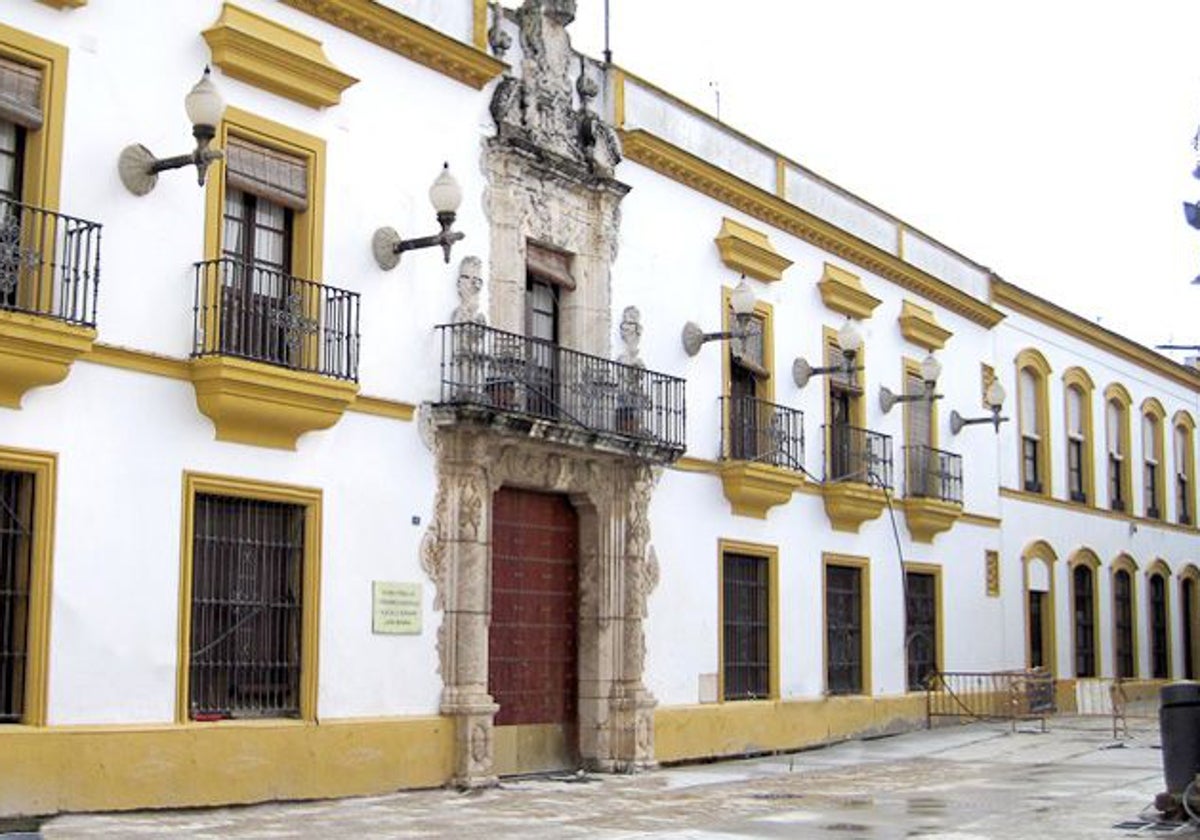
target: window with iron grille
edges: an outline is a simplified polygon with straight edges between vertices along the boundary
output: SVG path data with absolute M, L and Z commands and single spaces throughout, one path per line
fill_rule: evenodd
M 937 670 L 936 652 L 937 648 L 936 575 L 929 573 L 905 572 L 907 684 L 910 691 L 925 690 L 928 676 Z
M 1134 670 L 1134 633 L 1132 603 L 1132 580 L 1128 571 L 1120 569 L 1115 572 L 1113 580 L 1116 677 L 1121 678 L 1132 678 L 1136 676 Z
M 1169 677 L 1168 651 L 1168 626 L 1166 596 L 1166 585 L 1163 575 L 1155 574 L 1149 577 L 1151 662 L 1152 668 L 1151 677 L 1155 679 L 1165 679 Z
M 1184 578 L 1181 582 L 1180 588 L 1182 619 L 1182 637 L 1184 660 L 1184 678 L 1189 680 L 1196 679 L 1194 624 L 1196 617 L 1196 584 L 1194 578 Z
M 725 551 L 723 558 L 723 700 L 763 699 L 770 696 L 770 621 L 769 558 Z
M 831 565 L 825 567 L 827 679 L 827 691 L 831 694 L 861 694 L 864 687 L 863 660 L 863 641 L 862 570 L 858 567 Z
M 302 585 L 304 554 L 305 510 L 303 506 L 218 495 L 196 494 L 194 512 L 189 715 L 194 720 L 300 716 Z
M 1045 643 L 1047 636 L 1045 632 L 1046 610 L 1046 593 L 1041 591 L 1028 591 L 1028 606 L 1029 664 L 1031 668 L 1043 668 L 1048 667 L 1048 658 Z
M 34 476 L 28 473 L 3 470 L 0 474 L 0 723 L 20 723 L 25 713 L 26 677 L 28 656 L 30 583 L 32 575 L 32 540 Z
M 1093 583 L 1093 573 L 1091 568 L 1081 563 L 1075 566 L 1072 574 L 1073 588 L 1074 616 L 1075 676 L 1080 677 L 1092 677 L 1096 676 L 1094 635 L 1095 629 L 1095 617 Z

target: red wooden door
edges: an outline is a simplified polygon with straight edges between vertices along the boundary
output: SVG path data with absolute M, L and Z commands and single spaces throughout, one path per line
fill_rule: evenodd
M 500 708 L 495 720 L 496 725 L 533 724 L 575 724 L 577 711 L 577 643 L 578 517 L 565 496 L 504 488 L 494 495 L 492 527 L 492 613 L 489 637 L 488 690 Z

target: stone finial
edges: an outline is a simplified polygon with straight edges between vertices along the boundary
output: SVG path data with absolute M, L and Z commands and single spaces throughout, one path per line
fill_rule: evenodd
M 465 256 L 460 263 L 457 285 L 459 304 L 452 313 L 452 323 L 467 323 L 486 324 L 486 318 L 480 309 L 479 297 L 483 286 L 481 258 L 474 256 Z
M 640 310 L 634 306 L 628 306 L 623 311 L 619 329 L 624 348 L 618 358 L 619 362 L 626 365 L 642 367 L 644 364 L 640 357 L 639 346 L 643 330 L 640 318 Z
M 494 55 L 501 60 L 512 44 L 512 36 L 503 29 L 503 10 L 498 2 L 488 3 L 492 10 L 493 24 L 488 33 L 488 42 Z

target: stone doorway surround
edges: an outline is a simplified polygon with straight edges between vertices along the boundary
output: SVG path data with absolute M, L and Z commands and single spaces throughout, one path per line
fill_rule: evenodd
M 626 457 L 570 449 L 459 425 L 439 427 L 434 438 L 439 485 L 434 514 L 422 546 L 422 566 L 435 584 L 435 608 L 444 611 L 438 633 L 439 662 L 444 686 L 440 712 L 455 719 L 455 784 L 463 788 L 494 785 L 493 719 L 498 708 L 487 690 L 488 634 L 491 600 L 491 495 L 504 486 L 567 494 L 578 514 L 580 526 L 578 731 L 581 762 L 587 769 L 622 773 L 654 765 L 653 720 L 654 699 L 643 683 L 646 600 L 658 580 L 658 565 L 649 541 L 648 505 L 656 475 L 652 466 Z

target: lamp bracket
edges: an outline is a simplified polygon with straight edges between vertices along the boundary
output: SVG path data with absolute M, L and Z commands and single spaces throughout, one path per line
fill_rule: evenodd
M 681 337 L 682 343 L 686 353 L 690 356 L 696 356 L 700 349 L 705 343 L 716 340 L 724 340 L 734 338 L 744 338 L 747 332 L 740 330 L 706 333 L 695 322 L 689 321 L 684 325 Z

